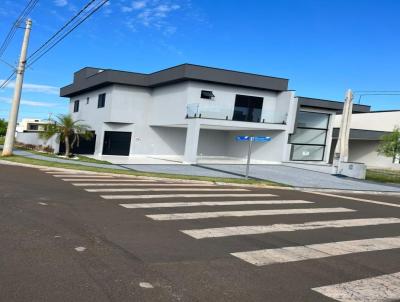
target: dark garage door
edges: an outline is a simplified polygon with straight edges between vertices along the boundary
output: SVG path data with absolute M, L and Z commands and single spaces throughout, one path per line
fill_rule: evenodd
M 96 135 L 94 131 L 92 131 L 93 135 L 92 138 L 88 139 L 88 140 L 83 138 L 81 135 L 79 141 L 79 147 L 75 142 L 74 148 L 70 151 L 74 154 L 94 154 L 95 152 Z M 60 141 L 60 145 L 59 150 L 60 153 L 65 153 L 65 143 L 64 141 Z M 73 136 L 70 137 L 70 142 L 72 142 L 73 138 Z
M 105 131 L 103 147 L 103 154 L 106 155 L 129 155 L 130 146 L 131 138 L 131 132 L 123 132 L 109 131 Z

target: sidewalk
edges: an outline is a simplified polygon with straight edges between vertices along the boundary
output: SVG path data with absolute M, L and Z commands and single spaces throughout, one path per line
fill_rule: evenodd
M 342 190 L 382 192 L 400 192 L 400 185 L 389 185 L 343 177 L 339 177 L 324 173 L 304 169 L 296 167 L 291 167 L 283 165 L 251 165 L 249 177 L 253 179 L 266 180 L 301 188 L 328 189 Z M 72 164 L 102 168 L 126 170 L 134 170 L 143 172 L 164 173 L 181 175 L 202 176 L 221 178 L 244 178 L 245 166 L 240 164 L 232 165 L 215 164 L 211 165 L 158 164 L 125 165 L 101 164 L 55 158 L 34 154 L 21 150 L 15 150 L 14 154 L 34 159 L 43 160 L 53 162 Z

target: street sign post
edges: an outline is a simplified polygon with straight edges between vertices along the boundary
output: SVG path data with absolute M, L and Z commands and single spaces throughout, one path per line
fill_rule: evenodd
M 248 179 L 250 164 L 251 160 L 251 156 L 252 146 L 253 142 L 260 142 L 264 143 L 268 142 L 272 140 L 272 138 L 267 136 L 236 136 L 235 139 L 237 141 L 247 141 L 249 142 L 248 149 L 248 154 L 247 158 L 246 171 L 245 177 L 246 181 Z

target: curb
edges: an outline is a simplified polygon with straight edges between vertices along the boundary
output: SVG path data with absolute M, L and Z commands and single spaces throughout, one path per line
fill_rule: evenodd
M 142 176 L 130 175 L 107 172 L 97 172 L 74 169 L 51 167 L 39 165 L 26 164 L 22 163 L 12 162 L 0 159 L 0 164 L 33 168 L 41 168 L 63 172 L 78 171 L 86 174 L 101 175 L 118 176 L 122 178 L 137 178 L 172 182 L 187 183 L 212 184 L 224 186 L 239 187 L 259 188 L 279 190 L 298 191 L 309 193 L 317 192 L 350 194 L 371 195 L 379 195 L 396 196 L 400 196 L 400 192 L 386 191 L 368 191 L 352 190 L 338 189 L 320 188 L 300 187 L 280 186 L 276 186 L 257 184 L 252 184 L 230 183 L 216 181 L 198 180 L 190 180 L 186 179 L 170 178 L 147 176 Z

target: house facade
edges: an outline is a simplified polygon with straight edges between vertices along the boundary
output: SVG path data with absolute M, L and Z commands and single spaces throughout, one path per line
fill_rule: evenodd
M 209 161 L 220 162 L 231 160 L 239 163 L 244 161 L 247 155 L 248 144 L 234 140 L 237 135 L 269 136 L 273 139 L 267 143 L 253 143 L 252 163 L 265 163 L 300 162 L 329 163 L 335 116 L 342 111 L 343 103 L 295 96 L 294 91 L 288 90 L 288 79 L 279 78 L 188 64 L 184 64 L 150 74 L 146 74 L 95 68 L 84 68 L 75 73 L 73 83 L 62 88 L 60 95 L 69 99 L 69 106 L 72 116 L 88 124 L 95 133 L 92 143 L 95 155 L 145 156 L 159 156 L 188 163 L 193 163 Z M 354 105 L 353 112 L 370 112 L 369 106 Z

